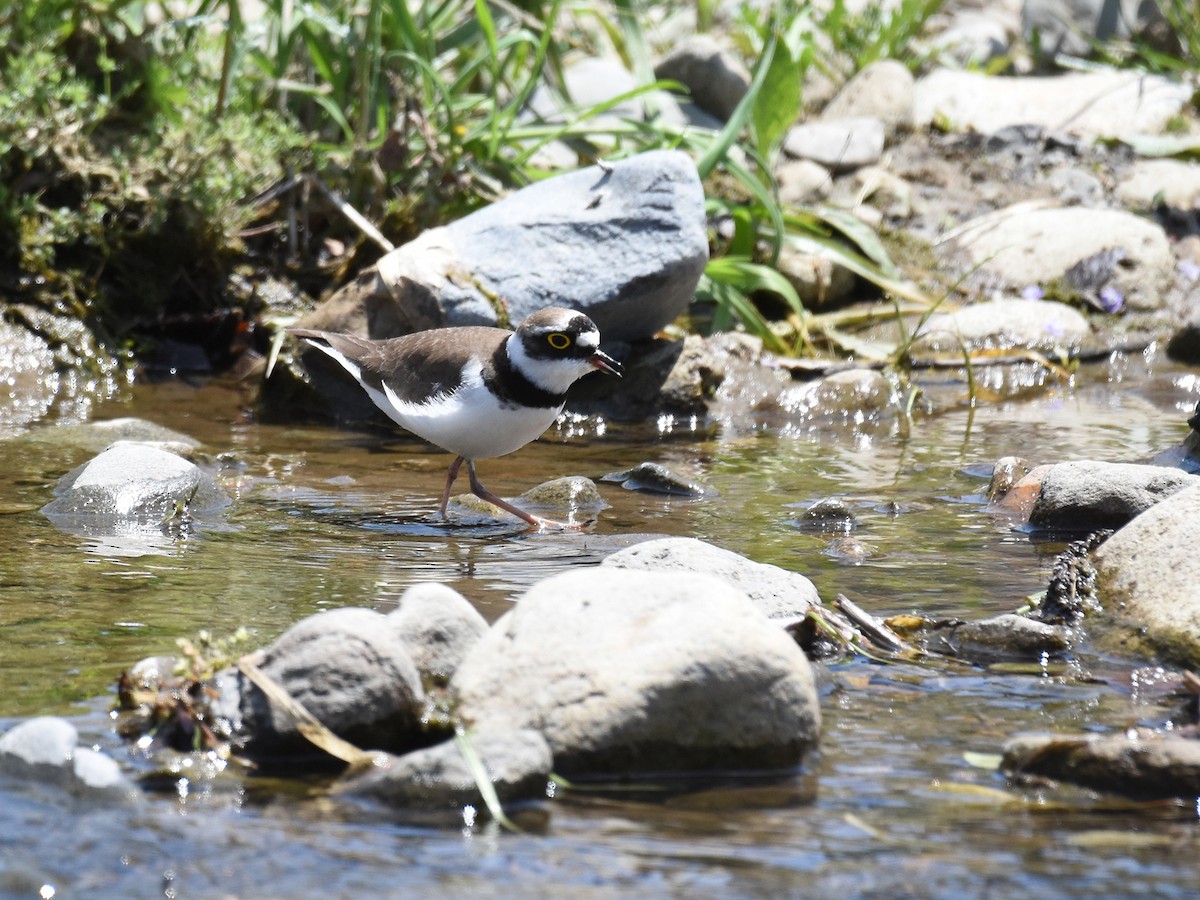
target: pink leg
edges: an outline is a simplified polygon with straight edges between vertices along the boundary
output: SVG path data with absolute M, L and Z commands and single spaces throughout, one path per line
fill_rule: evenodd
M 440 505 L 440 514 L 443 520 L 447 520 L 447 507 L 452 486 L 465 459 L 464 457 L 458 456 L 452 463 L 449 468 L 447 478 Z
M 472 492 L 478 497 L 518 517 L 537 528 L 553 527 L 574 530 L 580 530 L 582 526 L 565 524 L 537 517 L 515 506 L 494 494 L 484 487 L 478 479 L 472 459 L 466 461 Z

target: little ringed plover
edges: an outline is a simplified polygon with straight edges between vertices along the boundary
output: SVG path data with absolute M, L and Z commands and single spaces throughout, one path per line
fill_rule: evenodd
M 479 482 L 473 461 L 509 454 L 540 436 L 555 420 L 564 406 L 568 387 L 593 369 L 620 376 L 621 365 L 599 349 L 600 330 L 585 314 L 552 306 L 530 315 L 513 331 L 489 327 L 455 327 L 435 329 L 378 341 L 350 335 L 294 328 L 290 332 L 331 357 L 353 376 L 377 407 L 403 428 L 457 456 L 449 467 L 439 513 L 445 518 L 451 487 L 465 462 L 473 494 L 538 527 L 559 524 L 538 518 L 493 494 Z

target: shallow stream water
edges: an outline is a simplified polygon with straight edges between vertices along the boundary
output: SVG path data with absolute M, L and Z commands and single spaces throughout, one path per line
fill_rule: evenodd
M 173 652 L 175 637 L 250 626 L 261 644 L 306 615 L 326 607 L 363 606 L 386 612 L 415 581 L 450 583 L 494 620 L 532 583 L 567 567 L 588 565 L 645 534 L 689 535 L 810 576 L 826 600 L 841 591 L 876 614 L 979 617 L 1013 610 L 1045 584 L 1058 543 L 1046 542 L 985 509 L 983 495 L 994 460 L 1013 453 L 1035 461 L 1145 459 L 1182 441 L 1200 391 L 1196 374 L 1150 355 L 1087 367 L 1072 386 L 1052 385 L 986 405 L 859 427 L 813 428 L 802 425 L 658 429 L 569 424 L 510 457 L 480 463 L 480 477 L 491 489 L 510 497 L 556 474 L 600 475 L 650 459 L 713 487 L 718 495 L 700 502 L 669 499 L 600 485 L 609 506 L 586 534 L 535 533 L 501 527 L 446 528 L 431 520 L 449 458 L 413 441 L 315 426 L 277 427 L 255 421 L 235 386 L 172 383 L 140 388 L 95 410 L 95 417 L 141 416 L 198 438 L 236 499 L 220 528 L 155 542 L 62 533 L 40 513 L 55 479 L 92 453 L 25 436 L 0 442 L 0 720 L 1 732 L 23 717 L 53 713 L 73 718 L 87 742 L 128 758 L 107 717 L 117 674 L 144 656 Z M 190 897 L 465 895 L 513 892 L 528 896 L 1196 896 L 1197 802 L 1135 804 L 1070 788 L 1013 787 L 963 754 L 993 754 L 1016 732 L 1160 726 L 1171 711 L 1151 689 L 1157 675 L 1144 662 L 1100 657 L 1083 647 L 1071 666 L 883 665 L 863 659 L 821 667 L 822 746 L 792 778 L 764 782 L 734 777 L 669 789 L 564 791 L 520 819 L 524 833 L 412 819 L 333 803 L 321 786 L 175 773 L 135 811 L 81 807 L 49 792 L 0 785 L 0 896 L 34 896 L 48 884 L 61 896 Z M 873 553 L 865 558 L 840 555 L 832 536 L 799 527 L 804 509 L 825 497 L 848 502 Z

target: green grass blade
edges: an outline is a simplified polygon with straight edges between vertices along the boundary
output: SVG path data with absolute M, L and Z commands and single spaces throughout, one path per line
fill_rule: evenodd
M 777 45 L 777 38 L 773 35 L 765 46 L 747 93 L 738 104 L 724 128 L 717 134 L 696 164 L 701 179 L 706 179 L 719 162 L 727 156 L 729 150 L 737 140 L 751 115 L 756 98 L 766 80 Z
M 514 832 L 522 831 L 506 815 L 487 770 L 475 749 L 469 731 L 460 726 L 455 729 L 455 742 L 468 768 L 493 819 L 502 826 Z

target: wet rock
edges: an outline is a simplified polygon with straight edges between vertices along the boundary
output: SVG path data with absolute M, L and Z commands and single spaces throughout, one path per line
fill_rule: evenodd
M 791 619 L 805 615 L 809 609 L 821 605 L 820 597 L 811 581 L 801 574 L 770 565 L 755 562 L 735 553 L 694 538 L 664 538 L 636 544 L 606 557 L 600 566 L 663 573 L 700 573 L 714 576 L 745 593 L 763 614 L 773 619 Z
M 55 499 L 41 510 L 55 523 L 68 528 L 83 520 L 96 527 L 125 523 L 160 524 L 172 517 L 181 503 L 190 515 L 212 514 L 226 507 L 232 501 L 214 479 L 191 462 L 158 447 L 137 442 L 119 441 L 92 459 L 63 476 L 54 488 Z
M 515 502 L 519 506 L 523 506 L 583 513 L 595 512 L 608 506 L 599 492 L 594 482 L 583 476 L 566 476 L 543 483 L 519 495 Z
M 1030 524 L 1037 527 L 1079 531 L 1119 527 L 1169 496 L 1192 485 L 1200 485 L 1200 479 L 1176 469 L 1135 464 L 1080 461 L 1052 465 L 1042 474 L 1040 490 L 1030 513 Z
M 1012 298 L 984 302 L 967 306 L 952 313 L 940 313 L 929 317 L 921 331 L 917 347 L 944 352 L 961 352 L 960 340 L 973 349 L 1019 348 L 1051 353 L 1079 346 L 1091 332 L 1085 317 L 1073 307 L 1050 301 Z
M 930 644 L 931 648 L 959 657 L 970 659 L 1021 659 L 1038 658 L 1046 654 L 1061 654 L 1070 648 L 1070 634 L 1065 628 L 1016 614 L 1004 614 L 986 619 L 957 623 L 952 627 L 936 632 L 937 644 Z
M 885 129 L 882 121 L 872 116 L 838 119 L 824 119 L 802 123 L 789 129 L 783 144 L 784 151 L 792 157 L 811 160 L 836 172 L 848 171 L 880 162 L 885 142 Z
M 876 546 L 851 535 L 841 535 L 830 540 L 824 552 L 825 555 L 845 563 L 860 564 L 869 559 L 878 558 L 883 555 Z
M 795 524 L 803 530 L 823 532 L 849 532 L 858 526 L 853 512 L 845 501 L 838 498 L 825 498 L 815 502 L 806 509 L 801 517 Z
M 1116 194 L 1124 207 L 1139 210 L 1148 210 L 1163 205 L 1185 212 L 1200 209 L 1200 166 L 1197 162 L 1169 159 L 1139 159 L 1133 163 L 1117 185 Z
M 1002 458 L 996 462 L 986 494 L 989 503 L 999 502 L 1020 480 L 1030 472 L 1032 465 L 1025 459 L 1013 456 Z
M 1135 732 L 1133 736 L 1063 735 L 1025 736 L 1012 739 L 1004 747 L 1001 771 L 1013 778 L 1034 775 L 1082 785 L 1097 790 L 1145 799 L 1176 797 L 1192 798 L 1200 794 L 1200 740 Z
M 690 573 L 630 571 L 606 566 L 569 571 L 536 584 L 500 619 L 464 661 L 452 681 L 462 716 L 482 733 L 492 728 L 534 728 L 546 738 L 560 774 L 677 772 L 718 768 L 744 770 L 795 766 L 818 739 L 820 716 L 812 673 L 806 657 L 784 630 L 771 623 L 742 592 L 713 576 Z
M 1176 330 L 1167 343 L 1166 352 L 1173 360 L 1194 365 L 1200 365 L 1200 310 L 1185 323 Z
M 1200 595 L 1195 588 L 1200 582 L 1200 555 L 1195 551 L 1200 544 L 1200 484 L 1192 484 L 1155 504 L 1110 537 L 1094 554 L 1098 598 L 1103 608 L 1103 623 L 1111 628 L 1111 638 L 1128 651 L 1156 653 L 1189 668 L 1200 665 Z
M 1096 571 L 1090 554 L 1112 534 L 1111 530 L 1103 529 L 1092 534 L 1082 540 L 1070 543 L 1056 558 L 1045 594 L 1033 615 L 1040 621 L 1056 624 L 1075 624 L 1087 615 L 1102 612 L 1096 596 Z
M 185 434 L 144 419 L 133 417 L 123 417 L 114 419 L 62 425 L 30 432 L 26 439 L 63 446 L 76 447 L 99 453 L 117 442 L 131 442 L 150 445 L 185 457 L 200 447 L 199 442 Z
M 502 315 L 496 298 L 503 298 L 504 318 L 514 324 L 541 308 L 566 302 L 593 318 L 607 342 L 648 338 L 687 309 L 708 256 L 703 191 L 692 159 L 680 151 L 651 151 L 615 163 L 608 172 L 595 166 L 533 184 L 447 226 L 430 230 L 381 259 L 377 266 L 299 323 L 304 327 L 351 332 L 376 339 L 444 325 L 497 325 Z
M 608 506 L 599 492 L 594 482 L 583 476 L 566 476 L 540 484 L 511 500 L 517 507 L 531 511 L 571 517 L 594 518 L 595 514 Z M 450 508 L 499 519 L 516 520 L 511 514 L 472 494 L 462 494 L 454 497 Z
M 1039 125 L 1047 129 L 1097 137 L 1119 138 L 1163 131 L 1169 121 L 1179 115 L 1190 98 L 1191 88 L 1163 77 L 1132 70 L 1102 70 L 1043 77 L 1000 77 L 942 68 L 918 80 L 914 92 L 914 123 L 919 126 L 937 124 L 964 131 L 969 130 L 990 134 L 1012 125 Z
M 456 741 L 452 740 L 399 756 L 382 755 L 374 769 L 339 786 L 339 793 L 378 800 L 406 810 L 414 808 L 460 808 L 467 805 L 483 808 L 484 801 L 473 775 Z M 503 803 L 544 798 L 554 763 L 550 747 L 539 732 L 531 729 L 495 730 L 469 732 L 467 739 L 485 768 L 498 798 Z
M 258 655 L 257 666 L 333 733 L 360 748 L 403 752 L 418 746 L 421 732 L 420 715 L 424 696 L 418 671 L 403 641 L 387 617 L 365 608 L 338 608 L 302 619 Z M 214 714 L 230 721 L 242 751 L 253 758 L 291 757 L 298 760 L 320 755 L 302 734 L 290 712 L 273 701 L 241 671 L 228 669 L 215 680 L 221 696 L 213 703 Z
M 859 424 L 880 418 L 891 404 L 893 393 L 892 385 L 880 371 L 868 369 L 853 369 L 831 374 L 815 381 L 789 387 L 769 400 L 794 420 L 810 422 L 819 421 Z
M 972 264 L 1018 288 L 1030 285 L 1044 285 L 1063 279 L 1072 267 L 1094 255 L 1119 249 L 1125 255 L 1110 284 L 1131 308 L 1142 310 L 1159 309 L 1172 277 L 1174 261 L 1163 227 L 1125 211 L 1083 208 L 1032 208 L 1027 204 L 1019 204 L 974 219 L 961 228 L 952 245 L 966 252 Z
M 58 786 L 79 797 L 103 803 L 132 803 L 141 798 L 138 790 L 112 758 L 89 747 L 79 747 L 77 730 L 69 721 L 56 717 L 38 717 L 20 722 L 0 737 L 0 776 L 25 781 L 34 781 Z
M 998 510 L 1019 514 L 1027 517 L 1040 493 L 1042 478 L 1049 469 L 1050 465 L 1041 465 L 1033 468 L 1014 483 L 1009 490 L 994 503 L 994 507 Z
M 914 79 L 907 66 L 896 60 L 878 60 L 867 65 L 849 80 L 822 110 L 821 119 L 826 120 L 872 118 L 881 121 L 888 134 L 912 126 Z
M 703 485 L 680 476 L 660 464 L 649 462 L 644 462 L 626 470 L 608 473 L 600 478 L 601 482 L 619 484 L 628 490 L 693 498 L 702 498 L 711 494 L 711 489 Z
M 408 588 L 401 597 L 397 608 L 387 615 L 387 622 L 405 646 L 422 679 L 425 684 L 446 684 L 465 655 L 487 630 L 487 622 L 474 606 L 453 588 L 437 583 L 422 583 Z
M 58 392 L 59 379 L 55 369 L 54 354 L 44 338 L 8 321 L 0 320 L 0 437 L 15 435 L 50 412 Z
M 738 58 L 726 50 L 713 38 L 705 33 L 690 37 L 667 53 L 654 67 L 655 77 L 660 80 L 675 80 L 686 86 L 694 103 L 723 122 L 728 120 L 749 89 L 750 74 Z

